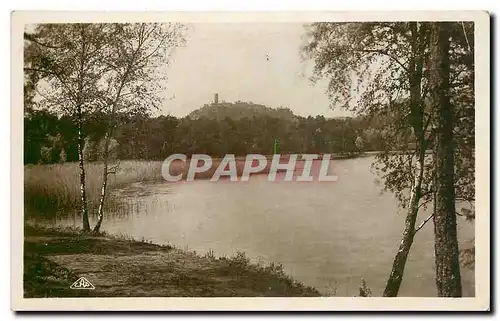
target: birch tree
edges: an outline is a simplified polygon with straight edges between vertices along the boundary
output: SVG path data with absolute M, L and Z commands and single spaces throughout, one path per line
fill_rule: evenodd
M 44 108 L 53 109 L 74 119 L 78 130 L 78 147 L 81 212 L 84 232 L 90 232 L 85 181 L 85 171 L 83 154 L 84 140 L 83 126 L 86 116 L 97 108 L 100 99 L 99 95 L 99 81 L 108 68 L 102 63 L 106 49 L 112 36 L 106 24 L 42 24 L 35 27 L 33 32 L 25 33 L 25 82 L 29 84 L 28 88 L 40 97 L 38 104 Z M 33 100 L 33 94 L 29 98 Z
M 436 121 L 429 99 L 430 82 L 429 84 L 430 24 L 418 22 L 365 22 L 363 23 L 316 23 L 308 27 L 309 33 L 308 41 L 304 49 L 306 56 L 314 61 L 314 73 L 313 80 L 328 79 L 327 91 L 333 106 L 340 106 L 360 116 L 385 119 L 385 123 L 380 134 L 385 142 L 373 165 L 378 173 L 384 180 L 384 188 L 394 193 L 398 199 L 400 205 L 406 212 L 405 224 L 401 239 L 383 295 L 388 296 L 397 296 L 402 280 L 406 263 L 415 235 L 433 216 L 427 218 L 417 226 L 418 211 L 433 201 L 435 169 L 432 161 L 425 153 L 431 148 L 434 140 Z M 463 55 L 459 57 L 464 47 L 462 39 L 468 35 L 463 24 L 455 23 L 453 26 L 454 46 L 453 50 L 457 57 L 452 66 L 452 85 L 471 87 L 470 78 L 464 77 L 463 73 L 470 74 L 471 67 L 461 68 L 465 60 Z M 463 126 L 459 130 L 470 139 L 471 132 L 469 127 Z M 470 197 L 470 186 L 462 188 L 455 185 L 459 194 L 465 190 Z M 470 180 L 470 172 L 458 179 Z
M 39 105 L 45 108 L 54 109 L 75 119 L 78 130 L 78 148 L 80 176 L 81 206 L 84 233 L 90 231 L 85 183 L 84 151 L 85 137 L 83 127 L 87 117 L 101 117 L 106 126 L 101 157 L 103 164 L 102 186 L 99 200 L 98 221 L 93 231 L 98 233 L 102 223 L 108 175 L 116 170 L 116 166 L 110 169 L 108 163 L 110 146 L 117 121 L 118 115 L 147 113 L 160 106 L 166 83 L 166 72 L 173 49 L 182 43 L 183 26 L 177 24 L 138 23 L 134 24 L 45 24 L 36 26 L 33 32 L 24 34 L 27 44 L 25 48 L 25 101 L 32 102 L 35 91 L 41 98 Z
M 102 79 L 102 107 L 99 112 L 106 118 L 107 127 L 103 141 L 102 159 L 103 163 L 102 176 L 102 183 L 98 211 L 98 220 L 93 231 L 97 234 L 101 227 L 104 215 L 104 208 L 108 183 L 108 175 L 116 172 L 118 165 L 110 166 L 109 161 L 110 144 L 113 140 L 114 131 L 117 125 L 118 115 L 129 115 L 146 114 L 160 106 L 164 99 L 167 80 L 166 75 L 166 70 L 170 62 L 171 55 L 176 47 L 183 43 L 183 36 L 184 28 L 181 24 L 159 23 L 136 23 L 132 24 L 115 24 L 111 27 L 115 38 L 110 42 L 109 51 L 103 63 L 110 69 Z

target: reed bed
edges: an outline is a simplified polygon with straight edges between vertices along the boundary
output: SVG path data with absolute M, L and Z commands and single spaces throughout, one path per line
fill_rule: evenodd
M 50 218 L 56 215 L 71 215 L 77 212 L 80 207 L 80 197 L 79 168 L 77 163 L 66 163 L 62 164 L 38 165 L 26 165 L 24 171 L 24 202 L 26 218 Z M 162 179 L 161 172 L 161 161 L 122 161 L 115 174 L 110 174 L 108 181 L 109 190 L 138 182 L 157 181 Z M 96 212 L 98 204 L 102 181 L 102 162 L 86 163 L 86 188 L 89 211 L 91 215 Z M 120 206 L 120 202 L 110 197 L 106 203 L 107 209 L 112 211 Z

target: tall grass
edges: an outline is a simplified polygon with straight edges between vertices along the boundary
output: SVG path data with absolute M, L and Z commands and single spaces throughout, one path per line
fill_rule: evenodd
M 24 202 L 26 218 L 52 218 L 57 215 L 63 216 L 78 213 L 80 206 L 79 168 L 77 163 L 65 163 L 63 164 L 37 165 L 26 165 L 24 171 Z M 122 161 L 115 174 L 110 174 L 108 182 L 109 190 L 137 182 L 154 181 L 161 180 L 161 161 Z M 86 164 L 86 189 L 90 215 L 95 213 L 98 205 L 102 181 L 102 163 L 97 162 Z M 120 202 L 109 197 L 105 205 L 108 210 L 115 210 L 120 206 Z

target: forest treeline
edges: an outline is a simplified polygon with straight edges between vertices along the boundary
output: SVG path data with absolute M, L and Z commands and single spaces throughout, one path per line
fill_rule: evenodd
M 381 121 L 370 120 L 359 117 L 334 118 L 328 119 L 322 116 L 304 117 L 295 115 L 288 108 L 271 108 L 258 104 L 242 102 L 223 102 L 216 104 L 208 104 L 184 117 L 164 116 L 152 117 L 144 114 L 134 115 L 118 115 L 119 119 L 112 148 L 114 157 L 120 159 L 133 159 L 160 160 L 174 153 L 183 153 L 189 155 L 196 153 L 203 153 L 215 156 L 223 156 L 227 154 L 245 155 L 250 153 L 273 154 L 274 139 L 277 139 L 279 153 L 334 153 L 351 155 L 363 151 L 378 150 L 382 148 L 383 141 L 379 130 L 383 127 Z M 24 116 L 25 144 L 24 160 L 25 164 L 73 162 L 78 160 L 77 140 L 78 136 L 75 120 L 68 116 L 60 116 L 47 110 L 27 110 Z M 106 117 L 96 114 L 89 117 L 83 127 L 85 139 L 85 156 L 90 161 L 99 160 L 102 142 L 106 129 Z

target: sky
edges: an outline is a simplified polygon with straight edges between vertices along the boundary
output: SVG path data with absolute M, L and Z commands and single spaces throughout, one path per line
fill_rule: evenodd
M 219 101 L 234 102 L 240 100 L 262 104 L 273 108 L 288 107 L 297 115 L 306 116 L 323 115 L 327 117 L 347 116 L 347 112 L 336 108 L 332 110 L 326 92 L 326 81 L 313 85 L 309 78 L 312 74 L 312 62 L 301 60 L 300 49 L 304 42 L 305 30 L 302 24 L 296 23 L 209 23 L 190 25 L 185 46 L 175 50 L 172 63 L 168 71 L 168 89 L 166 93 L 166 100 L 159 113 L 181 117 L 213 101 L 215 92 L 219 94 Z

